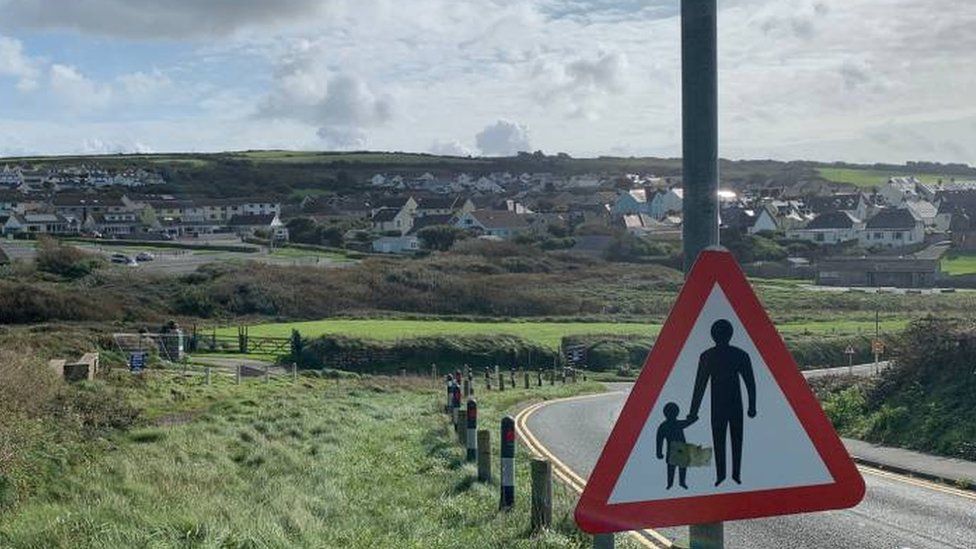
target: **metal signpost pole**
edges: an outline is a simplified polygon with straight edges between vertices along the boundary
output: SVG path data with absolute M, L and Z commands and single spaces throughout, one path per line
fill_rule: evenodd
M 682 0 L 681 4 L 683 165 L 683 248 L 685 273 L 689 272 L 700 252 L 719 243 L 718 208 L 718 179 L 717 26 L 717 11 L 716 0 Z M 692 549 L 720 549 L 724 546 L 723 523 L 690 525 L 690 545 Z

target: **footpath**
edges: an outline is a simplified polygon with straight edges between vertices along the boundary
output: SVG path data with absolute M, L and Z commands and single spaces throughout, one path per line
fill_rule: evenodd
M 959 488 L 976 490 L 976 462 L 960 459 L 936 456 L 908 450 L 878 445 L 854 439 L 842 438 L 843 443 L 856 462 L 869 466 L 926 479 L 951 484 Z

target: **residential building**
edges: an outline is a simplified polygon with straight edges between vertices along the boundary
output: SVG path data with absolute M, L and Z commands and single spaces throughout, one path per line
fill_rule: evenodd
M 463 214 L 456 223 L 458 227 L 483 235 L 494 236 L 504 239 L 508 239 L 529 230 L 528 216 L 505 210 L 476 210 Z
M 390 253 L 394 254 L 414 252 L 420 249 L 419 239 L 414 235 L 405 235 L 401 236 L 386 236 L 380 237 L 372 242 L 372 251 L 379 253 Z
M 888 205 L 895 207 L 901 206 L 907 201 L 911 201 L 919 199 L 919 195 L 918 186 L 920 182 L 914 177 L 891 177 L 886 184 L 881 187 L 878 193 Z
M 258 214 L 256 215 L 237 215 L 233 217 L 227 222 L 227 226 L 234 232 L 242 237 L 253 237 L 262 232 L 265 237 L 269 238 L 275 241 L 287 241 L 289 237 L 288 230 L 277 214 Z
M 869 247 L 899 247 L 918 244 L 924 242 L 924 225 L 922 221 L 914 216 L 910 209 L 904 208 L 888 208 L 882 210 L 866 222 L 864 229 L 859 232 L 859 241 L 862 246 Z
M 657 219 L 661 219 L 672 213 L 682 213 L 683 205 L 683 188 L 675 187 L 666 191 L 657 193 L 653 197 L 650 201 L 650 214 Z
M 807 210 L 814 214 L 822 214 L 830 212 L 843 211 L 849 212 L 855 219 L 862 220 L 867 218 L 871 212 L 871 203 L 863 193 L 857 193 L 835 194 L 823 196 L 815 196 L 804 198 L 804 203 Z
M 115 236 L 131 234 L 139 232 L 144 227 L 138 212 L 127 211 L 123 212 L 92 213 L 87 216 L 82 224 L 82 228 L 87 232 L 92 233 L 98 233 L 104 236 Z
M 633 189 L 620 193 L 611 208 L 611 217 L 616 218 L 626 215 L 638 215 L 642 214 L 651 215 L 651 203 L 658 194 L 664 192 L 648 188 L 642 188 L 638 189 Z
M 15 213 L 9 216 L 3 227 L 4 234 L 16 234 L 20 233 L 39 234 L 69 234 L 78 232 L 78 225 L 59 213 L 29 213 L 19 214 Z
M 825 245 L 837 244 L 858 239 L 858 232 L 862 224 L 847 210 L 821 213 L 804 227 L 791 229 L 786 232 L 788 238 L 796 240 L 804 240 Z
M 374 211 L 371 221 L 374 230 L 381 232 L 397 232 L 402 235 L 410 231 L 412 227 L 414 218 L 413 214 L 413 210 L 404 207 L 399 209 L 393 208 L 384 208 Z

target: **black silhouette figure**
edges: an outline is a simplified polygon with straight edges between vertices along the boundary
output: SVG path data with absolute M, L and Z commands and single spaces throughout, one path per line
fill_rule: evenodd
M 750 358 L 746 352 L 729 344 L 733 334 L 732 324 L 723 319 L 715 322 L 711 328 L 711 335 L 716 345 L 700 355 L 689 418 L 695 421 L 707 385 L 711 384 L 711 424 L 715 458 L 716 476 L 715 486 L 719 485 L 726 479 L 726 441 L 728 432 L 731 438 L 732 478 L 736 483 L 741 484 L 741 462 L 743 439 L 743 404 L 740 381 L 744 382 L 748 395 L 748 417 L 756 417 L 756 386 Z
M 684 429 L 694 423 L 696 419 L 677 420 L 680 411 L 679 406 L 673 402 L 669 402 L 664 407 L 663 411 L 666 418 L 658 428 L 656 439 L 656 453 L 658 459 L 671 458 L 673 443 L 685 443 Z M 687 490 L 686 479 L 687 467 L 672 464 L 669 459 L 667 463 L 667 489 L 671 489 L 673 485 L 675 469 L 678 468 L 679 478 L 679 485 Z

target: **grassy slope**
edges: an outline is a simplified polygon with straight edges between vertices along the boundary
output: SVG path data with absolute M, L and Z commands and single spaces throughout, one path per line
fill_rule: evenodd
M 904 171 L 889 171 L 869 169 L 837 168 L 829 168 L 825 167 L 816 169 L 820 176 L 830 181 L 841 183 L 847 183 L 862 187 L 869 187 L 880 186 L 887 182 L 888 178 L 902 176 L 914 176 L 922 181 L 936 181 L 944 176 L 932 173 L 912 173 Z
M 941 266 L 943 271 L 950 275 L 957 275 L 976 274 L 976 255 L 970 254 L 951 254 L 942 260 Z
M 511 334 L 553 348 L 558 348 L 562 337 L 572 335 L 634 335 L 651 337 L 656 336 L 660 329 L 660 324 L 581 322 L 470 322 L 431 320 L 360 320 L 331 319 L 318 321 L 266 324 L 249 327 L 249 336 L 289 337 L 293 328 L 299 330 L 305 337 L 312 338 L 327 334 L 384 340 L 441 335 Z M 833 321 L 809 321 L 781 324 L 780 329 L 785 333 L 853 333 L 873 331 L 875 322 L 866 320 L 837 320 Z M 895 319 L 882 321 L 882 331 L 896 331 L 905 327 L 907 321 Z M 217 329 L 219 335 L 231 336 L 236 335 L 236 327 Z
M 303 378 L 297 386 L 283 380 L 267 385 L 253 381 L 237 388 L 224 379 L 208 388 L 197 379 L 188 383 L 156 379 L 133 393 L 157 420 L 175 425 L 143 428 L 114 438 L 115 448 L 86 466 L 75 467 L 37 497 L 6 516 L 0 516 L 0 546 L 17 548 L 87 547 L 589 547 L 588 542 L 571 524 L 572 497 L 556 486 L 555 530 L 537 538 L 528 537 L 528 501 L 523 491 L 512 513 L 497 513 L 497 487 L 473 483 L 474 469 L 466 463 L 441 414 L 433 410 L 441 393 L 421 388 L 428 383 L 381 380 L 336 382 Z M 491 426 L 494 439 L 502 410 L 541 391 L 536 389 L 480 395 L 482 425 Z M 593 383 L 540 389 L 547 398 L 599 388 Z M 517 466 L 517 484 L 528 486 L 528 463 L 523 454 Z

